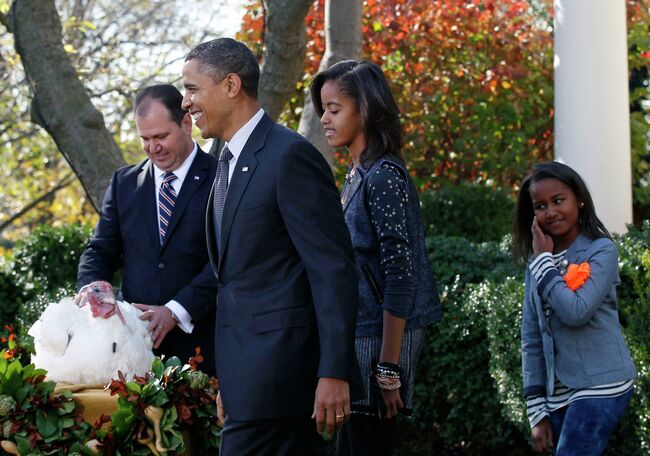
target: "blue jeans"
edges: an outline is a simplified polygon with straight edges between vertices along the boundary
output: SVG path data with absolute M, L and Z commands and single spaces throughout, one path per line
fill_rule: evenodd
M 550 413 L 550 420 L 553 433 L 555 452 L 555 456 L 600 456 L 604 452 L 610 437 L 620 420 L 630 401 L 633 392 L 633 388 L 626 393 L 616 397 L 608 398 L 581 399 Z

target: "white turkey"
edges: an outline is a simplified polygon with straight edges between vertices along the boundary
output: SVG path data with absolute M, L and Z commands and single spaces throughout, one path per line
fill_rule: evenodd
M 47 379 L 56 382 L 90 384 L 106 384 L 113 378 L 117 378 L 117 370 L 122 371 L 129 380 L 134 375 L 142 375 L 150 369 L 153 358 L 151 337 L 147 330 L 147 322 L 139 319 L 142 312 L 126 302 L 116 301 L 110 283 L 99 281 L 86 286 L 76 298 L 63 298 L 57 303 L 51 303 L 44 311 L 39 320 L 35 322 L 28 332 L 34 339 L 35 351 L 31 361 L 39 368 L 47 370 Z

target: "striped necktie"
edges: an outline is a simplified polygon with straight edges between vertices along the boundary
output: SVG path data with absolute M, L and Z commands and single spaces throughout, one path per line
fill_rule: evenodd
M 163 181 L 159 190 L 159 203 L 158 201 L 159 209 L 159 225 L 160 243 L 162 244 L 164 241 L 172 215 L 174 206 L 178 195 L 170 183 L 178 177 L 171 172 L 167 172 L 163 177 Z
M 214 194 L 214 226 L 217 245 L 221 244 L 220 243 L 222 215 L 228 187 L 229 167 L 229 161 L 234 157 L 226 145 L 220 155 L 218 164 L 216 180 L 217 178 Z

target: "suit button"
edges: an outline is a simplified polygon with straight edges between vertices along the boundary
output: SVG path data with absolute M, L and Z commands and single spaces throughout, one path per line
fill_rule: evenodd
M 165 268 L 165 264 L 163 263 L 159 263 L 158 266 L 159 269 L 163 269 Z

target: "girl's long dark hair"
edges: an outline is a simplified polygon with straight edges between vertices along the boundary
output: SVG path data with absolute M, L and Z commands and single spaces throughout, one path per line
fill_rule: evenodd
M 558 162 L 547 162 L 535 166 L 532 172 L 523 180 L 518 194 L 514 222 L 513 256 L 516 260 L 525 262 L 532 253 L 532 238 L 531 227 L 534 216 L 534 210 L 530 190 L 531 185 L 544 179 L 553 178 L 559 180 L 570 188 L 578 201 L 585 205 L 579 209 L 579 216 L 578 220 L 580 233 L 592 239 L 603 237 L 612 238 L 610 234 L 596 214 L 594 204 L 586 184 L 576 171 L 570 167 Z
M 404 162 L 401 150 L 403 145 L 403 134 L 399 118 L 400 113 L 385 76 L 379 66 L 371 62 L 366 61 L 346 60 L 335 64 L 315 76 L 310 85 L 310 92 L 315 111 L 321 118 L 324 111 L 321 98 L 321 89 L 327 80 L 333 80 L 337 82 L 342 93 L 346 96 L 354 100 L 362 119 L 366 141 L 366 148 L 361 155 L 360 159 L 363 166 L 368 166 L 383 155 L 388 154 Z

